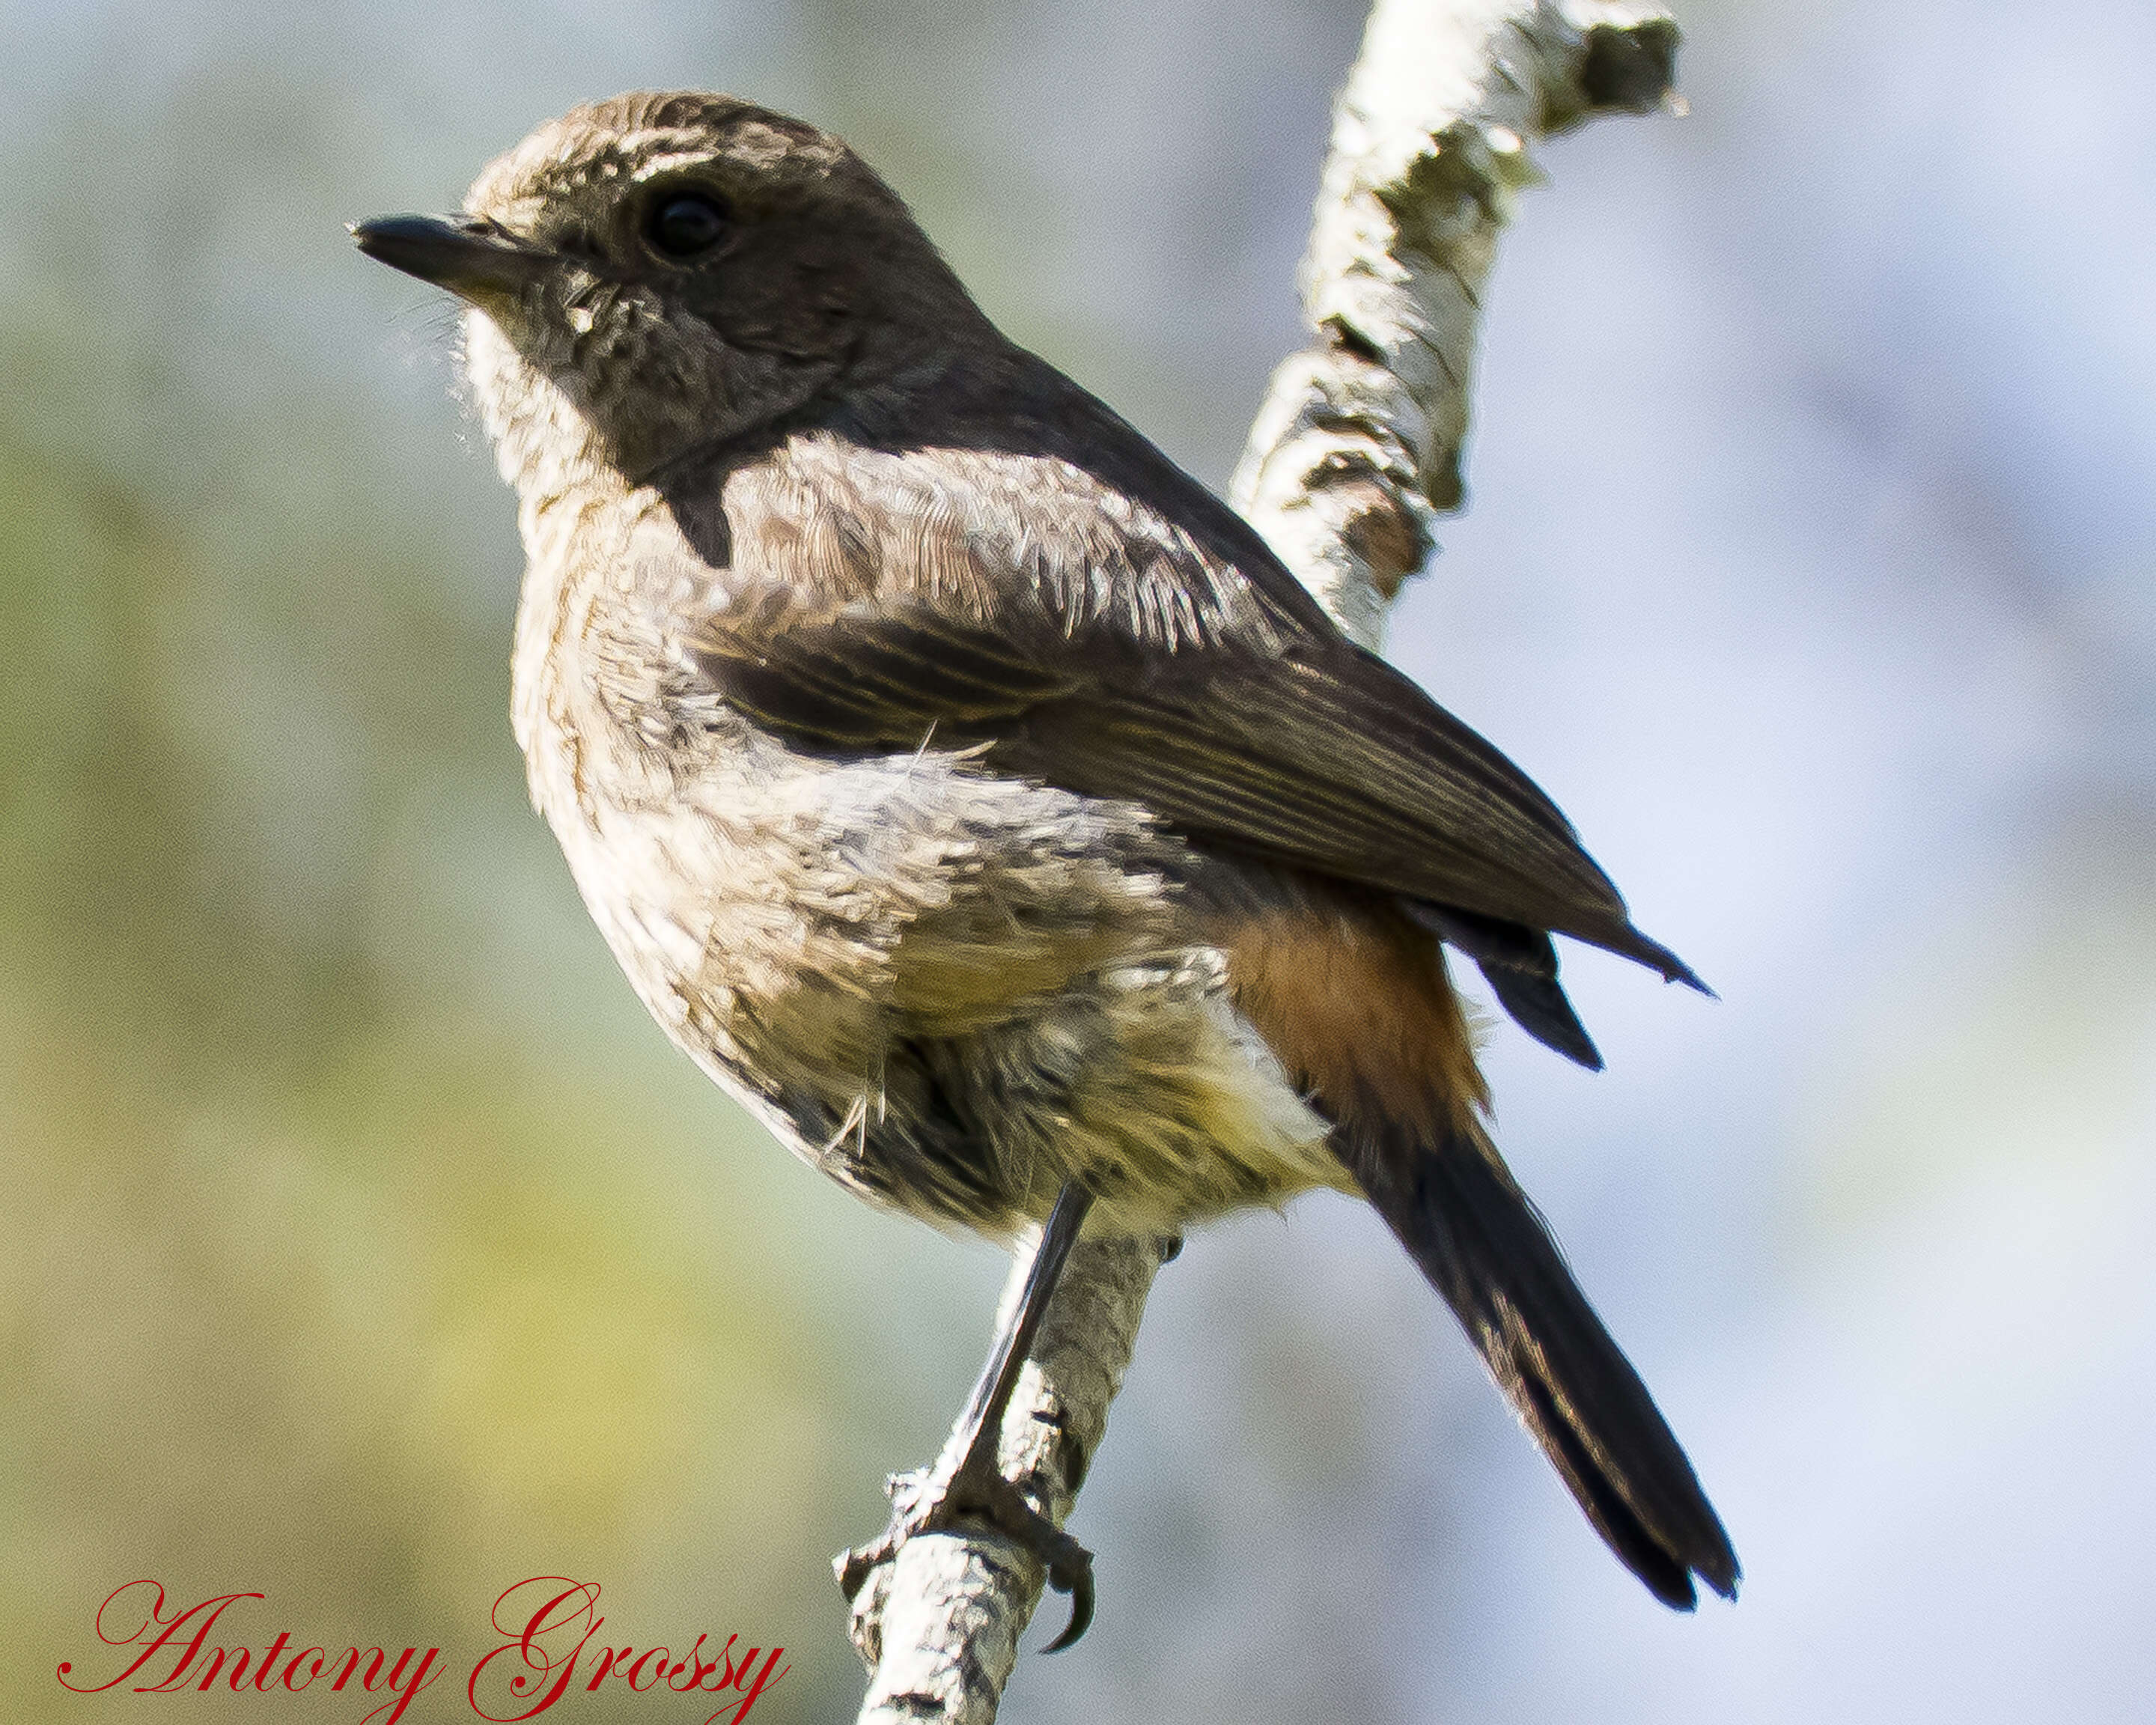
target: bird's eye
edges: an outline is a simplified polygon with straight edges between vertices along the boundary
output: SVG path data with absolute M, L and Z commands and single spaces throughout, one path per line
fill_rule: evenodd
M 706 251 L 717 244 L 728 228 L 728 213 L 722 203 L 705 193 L 684 193 L 662 198 L 653 208 L 646 224 L 647 237 L 656 249 L 668 257 L 687 259 Z

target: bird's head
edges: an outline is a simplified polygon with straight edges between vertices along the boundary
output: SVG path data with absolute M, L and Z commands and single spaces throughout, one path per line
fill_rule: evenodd
M 507 476 L 526 490 L 567 489 L 602 465 L 637 480 L 698 445 L 739 434 L 801 408 L 839 383 L 856 391 L 900 388 L 985 321 L 896 194 L 841 141 L 806 124 L 721 95 L 637 93 L 577 109 L 539 129 L 483 171 L 455 216 L 390 216 L 353 225 L 354 239 L 365 254 L 450 291 L 467 303 L 465 365 Z

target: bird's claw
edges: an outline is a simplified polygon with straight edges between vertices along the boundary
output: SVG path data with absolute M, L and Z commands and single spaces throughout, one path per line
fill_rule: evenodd
M 927 1471 L 891 1476 L 886 1488 L 893 1503 L 892 1520 L 877 1540 L 843 1553 L 835 1566 L 839 1586 L 850 1603 L 857 1596 L 876 1567 L 892 1560 L 906 1541 L 920 1533 L 955 1531 L 961 1519 L 976 1519 L 1015 1541 L 1042 1562 L 1050 1587 L 1071 1597 L 1071 1615 L 1063 1632 L 1043 1651 L 1054 1653 L 1071 1645 L 1085 1633 L 1094 1615 L 1096 1595 L 1091 1551 L 1038 1511 L 993 1466 L 963 1466 L 940 1481 Z

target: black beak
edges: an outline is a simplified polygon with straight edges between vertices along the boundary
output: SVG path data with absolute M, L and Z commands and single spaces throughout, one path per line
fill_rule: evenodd
M 407 214 L 379 218 L 348 225 L 358 249 L 369 257 L 470 300 L 488 294 L 517 294 L 549 274 L 557 261 L 553 254 L 521 241 L 486 218 L 458 214 L 440 218 Z

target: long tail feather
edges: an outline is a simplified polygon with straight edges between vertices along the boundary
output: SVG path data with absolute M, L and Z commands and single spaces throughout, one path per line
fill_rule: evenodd
M 1741 1572 L 1728 1537 L 1646 1389 L 1579 1291 L 1543 1220 L 1479 1129 L 1450 1125 L 1430 1135 L 1414 1135 L 1395 1122 L 1365 1126 L 1352 1117 L 1342 1125 L 1339 1149 L 1373 1203 L 1467 1330 L 1493 1377 L 1607 1543 L 1659 1599 L 1678 1609 L 1696 1604 L 1695 1575 L 1723 1597 L 1733 1597 Z

